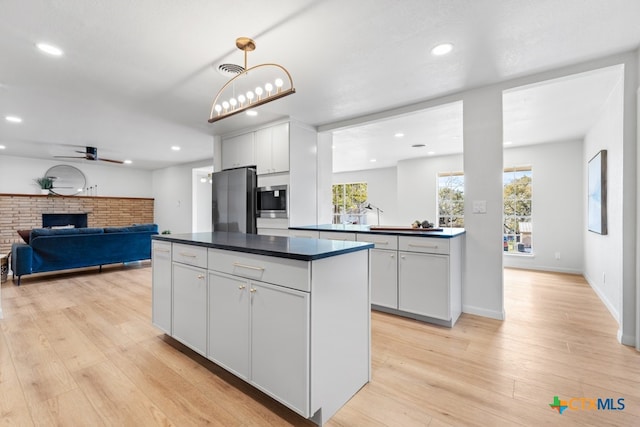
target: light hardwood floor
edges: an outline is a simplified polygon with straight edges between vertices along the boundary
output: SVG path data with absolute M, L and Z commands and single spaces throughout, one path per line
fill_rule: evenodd
M 640 353 L 616 342 L 617 324 L 585 281 L 578 276 L 526 271 L 505 270 L 505 322 L 463 314 L 454 328 L 448 329 L 380 313 L 372 312 L 372 380 L 328 422 L 328 426 L 476 426 L 547 425 L 640 426 Z M 65 274 L 24 277 L 20 288 L 9 282 L 2 285 L 3 318 L 0 322 L 0 425 L 79 426 L 119 425 L 134 426 L 267 426 L 312 424 L 166 336 L 151 325 L 151 270 L 148 262 L 137 266 L 104 268 L 100 275 L 95 269 Z M 564 400 L 572 398 L 624 398 L 624 411 L 567 410 L 561 415 L 549 407 L 555 395 Z

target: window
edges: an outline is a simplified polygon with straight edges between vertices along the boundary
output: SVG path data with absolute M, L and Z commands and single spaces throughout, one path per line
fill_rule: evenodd
M 515 167 L 505 169 L 503 176 L 503 200 L 504 204 L 503 215 L 503 227 L 504 231 L 503 244 L 505 252 L 519 254 L 532 253 L 533 249 L 532 240 L 532 224 L 531 220 L 532 206 L 532 171 L 530 166 L 525 167 Z
M 356 224 L 366 224 L 366 211 L 363 206 L 367 199 L 367 183 L 350 183 L 346 184 L 336 184 L 332 186 L 333 222 L 335 224 L 347 223 Z
M 439 227 L 464 227 L 464 174 L 461 172 L 448 172 L 438 174 L 438 221 Z

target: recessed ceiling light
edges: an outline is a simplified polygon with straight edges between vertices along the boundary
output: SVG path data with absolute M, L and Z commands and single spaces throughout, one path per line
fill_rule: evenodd
M 433 151 L 430 151 L 426 154 L 431 155 L 437 154 Z
M 173 146 L 170 148 L 174 151 L 180 151 L 181 147 L 177 146 Z
M 258 115 L 257 111 L 253 110 L 247 110 L 246 113 L 246 115 L 251 116 L 253 117 Z
M 15 123 L 20 123 L 22 122 L 22 118 L 15 116 L 7 116 L 5 117 L 6 121 L 7 121 Z
M 39 43 L 35 46 L 41 51 L 54 56 L 61 56 L 64 52 L 59 48 L 55 46 L 45 43 Z
M 6 146 L 2 145 L 0 145 L 0 150 L 2 150 L 6 149 Z
M 410 147 L 417 148 L 422 148 L 427 146 L 424 144 L 414 144 Z
M 132 164 L 132 160 L 127 160 L 129 159 L 125 160 L 122 162 L 125 164 Z
M 514 143 L 511 141 L 506 141 L 505 140 L 504 145 L 510 145 Z
M 400 138 L 404 137 L 404 133 L 400 132 L 399 132 L 394 135 L 396 138 Z
M 445 43 L 435 46 L 431 51 L 431 53 L 436 56 L 438 56 L 445 55 L 451 52 L 453 48 L 453 44 L 449 43 Z
M 372 163 L 377 161 L 377 159 L 373 158 L 369 160 L 371 161 L 369 162 L 373 162 Z

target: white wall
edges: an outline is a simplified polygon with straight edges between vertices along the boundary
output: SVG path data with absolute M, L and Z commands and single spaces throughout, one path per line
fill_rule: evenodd
M 504 254 L 504 267 L 512 267 L 583 274 L 583 233 L 584 227 L 583 218 L 585 210 L 585 195 L 583 185 L 583 141 L 554 142 L 516 148 L 504 149 L 504 167 L 532 166 L 532 196 L 533 256 Z M 560 254 L 560 259 L 555 258 L 556 253 Z
M 333 174 L 332 183 L 337 184 L 363 182 L 367 182 L 367 188 L 368 202 L 378 207 L 383 211 L 380 215 L 380 225 L 410 225 L 410 223 L 403 223 L 399 220 L 398 213 L 398 200 L 397 196 L 398 192 L 397 174 L 396 167 L 386 168 L 337 173 Z M 378 220 L 377 211 L 375 210 L 367 212 L 367 224 L 372 225 L 376 225 Z
M 192 187 L 192 169 L 213 165 L 211 159 L 198 162 L 192 163 L 156 170 L 152 172 L 153 185 L 152 196 L 155 200 L 154 206 L 155 214 L 155 221 L 158 225 L 160 230 L 170 230 L 172 234 L 185 233 L 192 233 L 192 208 L 193 204 Z
M 39 187 L 34 183 L 35 178 L 44 176 L 47 170 L 53 166 L 63 164 L 73 166 L 83 172 L 87 181 L 86 187 L 97 187 L 97 196 L 126 197 L 152 197 L 152 175 L 151 171 L 136 169 L 126 165 L 104 165 L 99 162 L 91 163 L 86 162 L 80 163 L 63 162 L 55 160 L 35 159 L 0 155 L 0 193 L 31 194 L 40 194 Z
M 438 221 L 437 199 L 438 195 L 438 174 L 444 172 L 463 172 L 463 158 L 462 154 L 448 156 L 428 157 L 399 161 L 397 167 L 397 179 L 398 223 L 408 226 L 417 220 L 428 220 L 437 225 Z
M 621 81 L 613 91 L 604 108 L 601 117 L 593 126 L 586 136 L 583 163 L 583 176 L 584 182 L 582 194 L 587 195 L 587 162 L 601 150 L 607 149 L 607 223 L 608 235 L 602 235 L 588 231 L 584 227 L 584 259 L 585 265 L 584 276 L 603 301 L 616 320 L 620 321 L 622 303 L 623 261 L 621 256 L 623 247 L 623 218 L 622 214 L 623 192 L 623 158 L 623 87 Z M 583 220 L 586 225 L 586 208 L 583 212 Z

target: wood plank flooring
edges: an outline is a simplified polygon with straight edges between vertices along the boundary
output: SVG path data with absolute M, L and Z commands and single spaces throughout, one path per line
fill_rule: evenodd
M 372 380 L 326 424 L 330 426 L 480 426 L 545 425 L 640 426 L 640 353 L 616 342 L 617 325 L 590 287 L 579 276 L 527 271 L 505 270 L 505 322 L 463 314 L 454 328 L 449 329 L 376 312 L 372 312 Z M 151 325 L 151 269 L 148 262 L 129 266 L 105 267 L 100 275 L 95 269 L 53 275 L 25 276 L 19 288 L 10 281 L 1 285 L 4 319 L 0 320 L 0 425 L 25 426 L 90 426 L 111 425 L 134 426 L 300 426 L 312 424 L 165 335 Z M 564 400 L 572 398 L 624 398 L 625 407 L 623 411 L 567 410 L 561 415 L 549 407 L 555 395 Z

